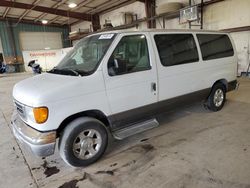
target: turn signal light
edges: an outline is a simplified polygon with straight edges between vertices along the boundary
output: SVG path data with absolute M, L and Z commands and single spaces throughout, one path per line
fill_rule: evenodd
M 49 114 L 48 109 L 47 107 L 39 107 L 37 108 L 33 108 L 34 118 L 36 122 L 36 123 L 40 124 L 46 122 L 48 118 L 48 112 Z

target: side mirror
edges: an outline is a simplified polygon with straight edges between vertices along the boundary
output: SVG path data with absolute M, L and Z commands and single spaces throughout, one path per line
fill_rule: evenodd
M 109 75 L 113 76 L 118 75 L 120 75 L 126 73 L 127 69 L 127 64 L 125 60 L 123 60 L 115 58 L 113 58 L 115 59 L 111 58 L 108 63 L 108 69 Z

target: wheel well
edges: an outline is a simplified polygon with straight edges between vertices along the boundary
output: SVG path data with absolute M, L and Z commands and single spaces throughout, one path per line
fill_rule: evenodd
M 228 88 L 228 83 L 226 79 L 219 79 L 221 80 L 217 80 L 213 85 L 213 86 L 217 84 L 218 83 L 219 83 L 223 84 L 227 92 Z
M 102 112 L 98 110 L 87 110 L 89 111 L 85 111 L 74 114 L 70 116 L 63 120 L 63 122 L 62 122 L 57 130 L 57 136 L 59 136 L 59 135 L 70 122 L 79 117 L 84 117 L 84 116 L 88 117 L 92 117 L 99 120 L 100 121 L 107 127 L 111 126 L 110 125 L 110 123 L 106 115 Z

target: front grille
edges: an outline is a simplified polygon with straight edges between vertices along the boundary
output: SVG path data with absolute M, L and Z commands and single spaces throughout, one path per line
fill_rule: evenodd
M 25 116 L 25 114 L 24 105 L 21 104 L 16 101 L 15 102 L 16 109 L 19 115 L 24 118 Z

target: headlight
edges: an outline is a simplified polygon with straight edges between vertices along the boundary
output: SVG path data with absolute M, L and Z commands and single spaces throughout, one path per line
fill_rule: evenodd
M 32 107 L 24 106 L 25 110 L 25 118 L 28 122 L 29 121 L 35 122 L 33 111 L 33 108 Z
M 46 121 L 48 118 L 48 116 L 49 112 L 47 107 L 40 107 L 34 108 L 26 106 L 25 107 L 25 117 L 26 115 L 25 119 L 28 121 L 36 122 L 36 123 L 40 124 L 46 122 Z
M 48 118 L 49 112 L 48 108 L 46 107 L 35 107 L 35 108 L 27 106 L 19 102 L 14 100 L 14 103 L 17 111 L 21 118 L 26 122 L 35 122 L 39 124 L 46 122 Z
M 47 107 L 36 107 L 38 108 L 33 108 L 34 120 L 35 118 L 36 123 L 40 124 L 46 122 L 46 121 L 48 118 L 48 116 L 49 112 Z

